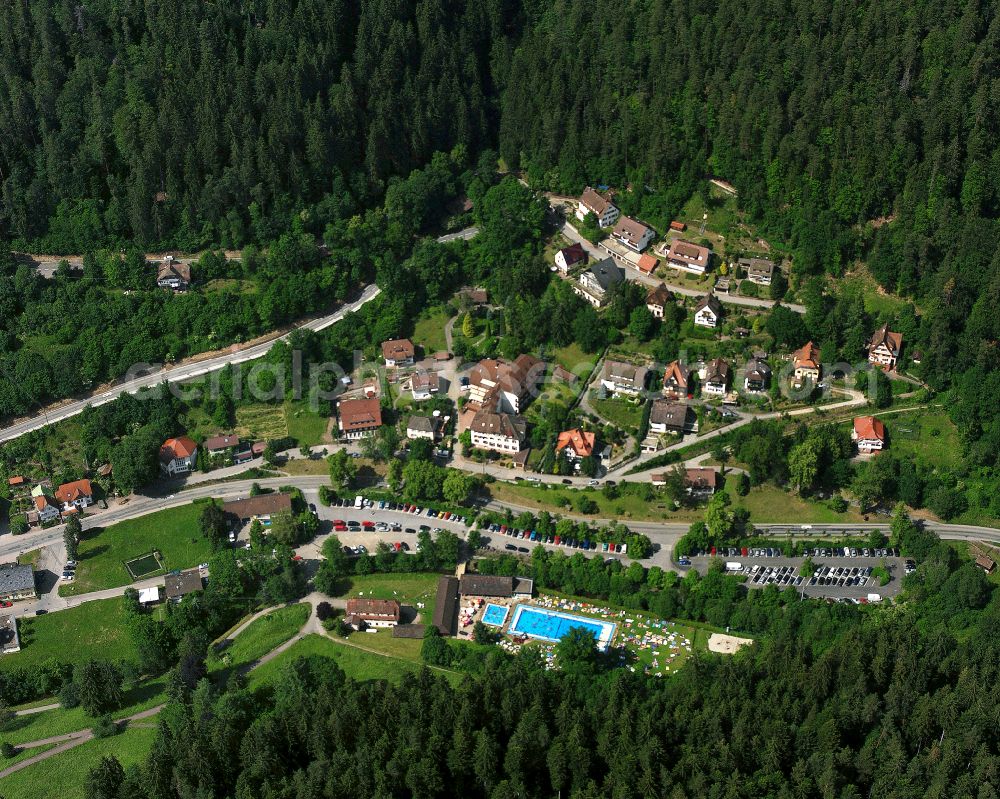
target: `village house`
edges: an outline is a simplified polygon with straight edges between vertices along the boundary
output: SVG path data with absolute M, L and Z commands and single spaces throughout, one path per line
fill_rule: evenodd
M 413 375 L 411 382 L 411 388 L 413 399 L 419 401 L 430 399 L 434 395 L 438 393 L 440 389 L 440 382 L 439 375 L 435 372 L 421 371 Z
M 415 357 L 415 348 L 412 342 L 408 339 L 398 339 L 386 341 L 382 343 L 382 353 L 386 367 L 400 367 L 413 365 Z
M 872 416 L 855 417 L 853 424 L 852 438 L 861 454 L 868 454 L 882 450 L 886 444 L 886 431 L 882 421 Z
M 595 433 L 582 431 L 579 427 L 559 433 L 555 449 L 556 456 L 565 451 L 567 459 L 574 461 L 593 456 L 596 439 Z
M 684 473 L 684 480 L 686 492 L 690 495 L 698 497 L 704 497 L 713 495 L 716 491 L 718 486 L 718 474 L 713 468 L 687 468 Z
M 667 433 L 683 434 L 689 428 L 690 418 L 693 414 L 689 406 L 684 404 L 670 401 L 666 399 L 657 399 L 652 402 L 649 419 L 649 432 L 660 436 Z
M 177 291 L 185 291 L 191 284 L 191 268 L 189 264 L 178 263 L 173 257 L 168 255 L 158 267 L 157 272 L 157 286 L 161 288 L 167 288 Z
M 694 310 L 694 324 L 705 327 L 712 328 L 718 327 L 721 321 L 722 311 L 721 303 L 713 294 L 709 293 L 699 301 Z
M 648 368 L 637 366 L 632 364 L 610 360 L 605 360 L 603 367 L 601 385 L 609 392 L 617 396 L 637 396 L 644 390 L 648 375 Z
M 691 392 L 689 386 L 691 371 L 687 366 L 676 360 L 668 364 L 665 370 L 662 390 L 665 397 L 676 399 L 690 396 Z
M 680 239 L 676 239 L 671 242 L 666 254 L 667 266 L 694 274 L 705 274 L 709 268 L 711 260 L 711 249 Z
M 234 434 L 223 434 L 216 436 L 210 437 L 203 442 L 203 446 L 209 455 L 214 457 L 228 454 L 240 446 L 240 440 L 238 436 Z
M 382 419 L 380 403 L 377 398 L 341 400 L 338 404 L 338 425 L 341 437 L 350 440 L 356 440 L 373 434 L 382 424 Z
M 93 490 L 90 479 L 81 479 L 60 485 L 56 490 L 55 497 L 64 513 L 81 511 L 94 503 Z
M 292 500 L 288 494 L 280 492 L 265 494 L 224 502 L 222 509 L 232 528 L 238 529 L 255 521 L 259 521 L 266 526 L 270 524 L 272 517 L 276 514 L 284 512 L 292 513 Z
M 710 396 L 724 396 L 728 393 L 730 381 L 730 366 L 726 361 L 720 358 L 716 358 L 708 363 L 705 368 L 704 376 L 701 381 L 703 394 Z
M 636 253 L 641 253 L 649 244 L 655 235 L 655 230 L 629 217 L 622 217 L 612 232 L 612 238 Z
M 38 523 L 43 525 L 58 519 L 60 515 L 59 507 L 45 494 L 32 497 L 35 510 L 35 519 Z
M 749 393 L 760 393 L 765 392 L 768 388 L 771 380 L 772 370 L 764 359 L 751 358 L 746 364 L 744 372 L 744 389 Z
M 763 286 L 768 286 L 772 283 L 775 267 L 775 263 L 771 260 L 759 258 L 743 258 L 738 261 L 739 266 L 745 270 L 747 278 L 750 282 Z
M 562 248 L 555 254 L 554 261 L 557 268 L 560 273 L 565 274 L 578 265 L 586 264 L 588 257 L 587 253 L 581 243 L 574 243 L 568 247 Z
M 672 292 L 668 290 L 664 283 L 660 283 L 658 287 L 652 288 L 647 292 L 646 302 L 646 306 L 655 319 L 664 319 L 665 308 L 674 301 L 674 296 Z
M 469 400 L 485 407 L 491 406 L 498 411 L 519 414 L 530 401 L 534 390 L 545 371 L 545 364 L 532 356 L 521 354 L 512 362 L 501 359 L 484 359 L 473 368 L 469 375 Z
M 168 574 L 165 579 L 165 595 L 168 602 L 179 603 L 185 596 L 202 590 L 203 586 L 200 569 L 194 568 L 175 574 Z
M 686 223 L 676 220 L 671 221 L 669 226 L 671 231 L 680 232 L 685 232 L 687 228 Z
M 436 440 L 439 427 L 436 419 L 427 416 L 419 415 L 410 415 L 407 421 L 406 428 L 406 437 L 411 440 L 426 439 L 432 441 Z
M 367 628 L 389 628 L 394 627 L 399 623 L 401 611 L 400 603 L 395 600 L 360 598 L 352 598 L 347 601 L 345 617 L 346 624 L 356 630 L 363 630 Z
M 821 358 L 819 350 L 811 340 L 793 354 L 793 366 L 794 370 L 793 381 L 796 386 L 801 385 L 807 380 L 817 383 L 821 376 Z
M 887 323 L 874 333 L 868 345 L 868 358 L 869 362 L 890 370 L 896 367 L 902 346 L 903 338 L 901 333 L 890 331 Z
M 527 426 L 523 417 L 513 414 L 484 409 L 476 413 L 469 427 L 472 446 L 479 449 L 510 454 L 519 452 L 525 439 Z
M 605 228 L 613 224 L 618 218 L 620 214 L 619 209 L 602 196 L 591 187 L 587 187 L 579 199 L 575 214 L 578 221 L 584 221 L 588 213 L 593 213 L 597 220 L 600 227 Z
M 169 476 L 188 473 L 195 470 L 198 446 L 190 437 L 182 436 L 169 439 L 160 447 L 159 458 L 160 468 L 163 473 Z
M 609 292 L 612 288 L 625 280 L 624 270 L 616 264 L 612 258 L 605 258 L 581 273 L 573 287 L 575 292 L 597 308 L 602 307 L 607 301 Z
M 37 598 L 37 593 L 32 565 L 21 565 L 14 563 L 0 564 L 0 601 L 9 602 Z

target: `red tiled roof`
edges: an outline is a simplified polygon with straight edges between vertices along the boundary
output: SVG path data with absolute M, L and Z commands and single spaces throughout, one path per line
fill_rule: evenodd
M 599 194 L 591 187 L 587 187 L 580 198 L 580 201 L 586 208 L 597 216 L 601 216 L 610 204 L 606 199 Z
M 563 256 L 564 260 L 569 267 L 577 263 L 587 260 L 587 254 L 583 247 L 580 243 L 575 243 L 567 247 L 563 248 L 559 251 Z
M 865 416 L 854 418 L 854 432 L 858 440 L 874 440 L 885 441 L 885 430 L 884 425 L 878 418 L 871 416 Z
M 794 353 L 794 364 L 795 368 L 799 368 L 818 369 L 820 364 L 820 354 L 818 349 L 811 340 Z
M 344 400 L 339 404 L 340 428 L 346 432 L 371 429 L 381 426 L 382 422 L 381 411 L 379 400 L 375 398 Z
M 353 615 L 363 619 L 380 619 L 391 618 L 398 621 L 400 614 L 400 603 L 396 600 L 362 599 L 353 598 L 348 600 L 346 610 L 347 615 Z
M 640 271 L 646 274 L 650 274 L 658 267 L 659 263 L 658 259 L 648 253 L 640 255 L 637 266 Z
M 578 428 L 564 431 L 559 434 L 555 450 L 558 453 L 567 447 L 571 447 L 578 457 L 587 457 L 592 455 L 596 437 L 593 432 L 585 432 Z
M 160 460 L 165 463 L 178 459 L 189 458 L 197 450 L 197 444 L 190 438 L 186 436 L 168 439 L 160 448 Z
M 93 493 L 90 479 L 81 479 L 73 482 L 60 485 L 55 493 L 56 498 L 63 503 L 68 503 L 73 502 L 83 497 L 92 497 Z
M 717 486 L 717 474 L 715 470 L 710 468 L 689 468 L 685 470 L 685 484 L 690 487 L 697 488 L 710 488 L 715 489 Z
M 664 385 L 670 384 L 671 379 L 675 382 L 678 388 L 686 389 L 688 384 L 689 370 L 676 360 L 667 365 L 664 375 Z
M 895 355 L 899 353 L 901 348 L 903 337 L 901 333 L 890 331 L 887 324 L 874 333 L 869 344 L 869 351 L 873 351 L 884 345 L 889 351 Z
M 233 434 L 225 434 L 208 438 L 204 443 L 205 448 L 210 451 L 214 450 L 225 449 L 237 446 L 239 443 L 239 437 Z
M 14 487 L 23 485 L 26 481 L 23 476 L 14 476 L 9 478 L 8 483 L 9 486 Z
M 383 342 L 382 347 L 383 358 L 393 360 L 403 360 L 412 359 L 415 354 L 415 349 L 413 343 L 408 339 L 399 339 Z

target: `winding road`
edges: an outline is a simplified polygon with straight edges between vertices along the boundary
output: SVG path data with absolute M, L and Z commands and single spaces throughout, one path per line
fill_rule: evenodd
M 96 406 L 111 402 L 123 393 L 133 394 L 142 389 L 151 387 L 163 382 L 178 383 L 215 371 L 229 365 L 247 362 L 264 356 L 276 342 L 285 339 L 296 330 L 321 331 L 343 319 L 348 314 L 356 311 L 379 295 L 380 289 L 373 284 L 365 287 L 357 299 L 341 307 L 335 312 L 297 325 L 285 334 L 271 338 L 264 342 L 241 348 L 237 344 L 214 357 L 206 358 L 195 357 L 178 363 L 165 366 L 156 365 L 136 376 L 126 378 L 110 387 L 83 398 L 65 402 L 43 410 L 41 414 L 20 420 L 9 426 L 0 430 L 0 443 L 16 438 L 24 434 L 81 413 L 87 406 Z

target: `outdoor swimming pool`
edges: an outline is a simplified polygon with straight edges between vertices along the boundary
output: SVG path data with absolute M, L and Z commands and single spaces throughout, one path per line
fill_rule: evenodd
M 485 624 L 498 627 L 502 627 L 508 615 L 509 608 L 503 605 L 487 604 L 484 610 L 482 620 Z
M 606 650 L 611 641 L 616 625 L 613 623 L 569 614 L 557 611 L 544 610 L 526 605 L 518 605 L 515 610 L 512 622 L 508 629 L 509 634 L 522 634 L 534 638 L 551 642 L 556 642 L 566 635 L 571 628 L 584 628 L 594 634 L 599 649 Z

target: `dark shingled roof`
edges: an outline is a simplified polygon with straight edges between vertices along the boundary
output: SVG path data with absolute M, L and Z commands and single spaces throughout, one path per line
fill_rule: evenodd
M 439 579 L 433 620 L 433 624 L 443 636 L 454 636 L 457 631 L 457 620 L 459 604 L 459 579 L 452 576 L 443 576 Z
M 486 596 L 509 597 L 513 596 L 514 577 L 509 576 L 466 574 L 461 577 L 461 584 L 460 591 L 463 596 Z

